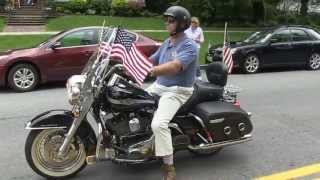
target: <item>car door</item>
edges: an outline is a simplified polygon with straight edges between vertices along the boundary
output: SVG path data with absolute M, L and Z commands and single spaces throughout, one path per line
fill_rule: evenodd
M 80 30 L 68 33 L 56 41 L 60 43 L 62 46 L 52 49 L 48 47 L 47 52 L 44 59 L 45 59 L 48 66 L 49 66 L 48 71 L 48 78 L 54 80 L 64 80 L 75 74 L 80 74 L 83 68 L 90 57 L 98 47 L 98 33 L 97 29 L 86 29 L 84 30 Z
M 290 29 L 292 36 L 292 49 L 293 47 L 292 56 L 291 63 L 295 64 L 299 64 L 306 63 L 307 60 L 311 50 L 312 42 L 312 38 L 302 29 L 292 28 Z
M 292 49 L 290 29 L 282 29 L 277 31 L 273 34 L 269 40 L 269 44 L 265 48 L 263 54 L 264 65 L 279 65 L 286 64 L 292 57 Z

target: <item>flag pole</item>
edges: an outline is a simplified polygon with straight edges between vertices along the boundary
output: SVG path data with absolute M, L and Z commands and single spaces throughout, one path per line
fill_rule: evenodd
M 211 41 L 209 39 L 208 46 L 208 51 L 211 47 Z
M 105 19 L 104 19 L 101 29 L 99 40 L 99 47 L 97 57 L 97 59 L 99 59 L 101 55 L 100 47 L 102 40 L 103 37 L 102 37 L 104 33 Z
M 227 29 L 227 24 L 229 23 L 225 22 L 225 26 L 224 37 L 224 42 L 223 42 L 225 46 L 226 41 Z

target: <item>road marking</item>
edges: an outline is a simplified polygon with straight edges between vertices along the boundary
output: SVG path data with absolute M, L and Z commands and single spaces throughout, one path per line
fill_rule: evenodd
M 287 180 L 302 177 L 318 173 L 320 173 L 320 164 L 312 164 L 314 165 L 310 165 L 302 167 L 295 169 L 290 170 L 278 173 L 267 176 L 256 178 L 256 180 Z M 318 180 L 320 180 L 319 177 Z

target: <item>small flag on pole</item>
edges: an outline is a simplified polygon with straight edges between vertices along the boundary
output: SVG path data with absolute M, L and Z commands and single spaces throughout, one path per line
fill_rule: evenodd
M 148 58 L 143 54 L 142 54 L 136 46 L 135 43 L 137 39 L 137 35 L 130 33 L 125 30 L 121 29 L 118 29 L 115 39 L 111 47 L 108 43 L 102 42 L 100 45 L 100 50 L 102 54 L 107 54 L 111 51 L 111 57 L 115 57 L 121 59 L 125 68 L 129 73 L 136 81 L 141 86 L 153 66 L 152 62 L 150 62 Z
M 231 52 L 230 43 L 228 37 L 227 27 L 227 23 L 226 21 L 225 26 L 224 38 L 223 53 L 223 62 L 227 65 L 228 69 L 229 74 L 230 73 L 232 72 L 233 64 L 233 60 Z

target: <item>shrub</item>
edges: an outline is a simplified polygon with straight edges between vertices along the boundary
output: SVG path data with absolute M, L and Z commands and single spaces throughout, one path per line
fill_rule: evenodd
M 108 0 L 92 0 L 88 2 L 88 6 L 89 8 L 90 9 L 97 11 L 94 13 L 97 14 L 107 15 L 110 10 L 110 1 Z
M 85 0 L 71 0 L 67 2 L 67 9 L 71 11 L 73 13 L 85 13 L 87 11 L 88 7 L 87 1 Z
M 131 6 L 129 5 L 127 0 L 112 0 L 111 7 L 111 12 L 110 10 L 111 15 L 122 16 L 138 16 L 141 14 L 139 13 L 140 7 L 136 6 Z
M 4 10 L 6 3 L 7 3 L 6 0 L 0 0 L 0 12 Z

